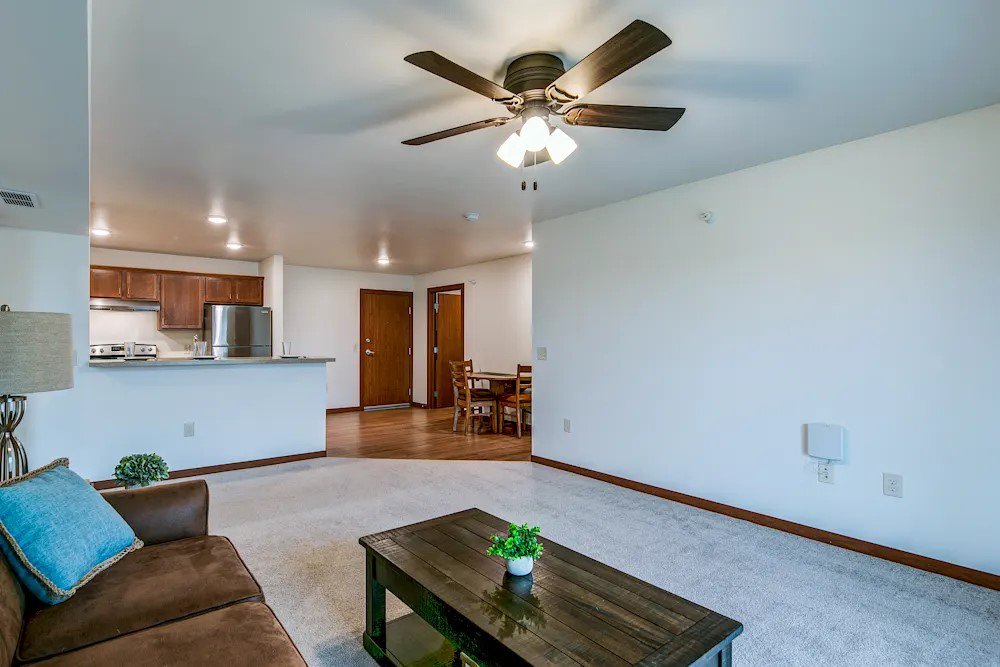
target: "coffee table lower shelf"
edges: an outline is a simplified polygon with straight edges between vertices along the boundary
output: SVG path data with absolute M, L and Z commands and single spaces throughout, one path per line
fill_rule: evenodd
M 460 652 L 444 637 L 415 613 L 410 613 L 386 624 L 386 635 L 387 655 L 382 659 L 377 658 L 378 649 L 372 650 L 372 644 L 366 633 L 364 639 L 365 648 L 382 665 L 397 667 L 455 667 L 460 664 Z

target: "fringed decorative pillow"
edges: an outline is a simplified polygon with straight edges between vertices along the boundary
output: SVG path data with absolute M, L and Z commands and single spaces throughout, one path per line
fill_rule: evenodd
M 23 476 L 0 483 L 0 548 L 24 587 L 44 603 L 52 605 L 66 600 L 96 575 L 142 545 L 132 529 L 107 501 L 87 482 L 68 468 L 68 459 L 62 458 Z

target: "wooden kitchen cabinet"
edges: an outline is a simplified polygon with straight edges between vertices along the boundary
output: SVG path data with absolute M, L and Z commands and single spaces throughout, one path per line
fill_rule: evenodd
M 202 325 L 204 304 L 263 306 L 263 277 L 216 274 L 200 274 L 175 271 L 120 267 L 92 266 L 90 270 L 90 287 L 91 297 L 160 302 L 159 329 L 201 329 Z
M 263 277 L 234 277 L 233 282 L 234 286 L 233 303 L 243 305 L 263 305 Z
M 205 302 L 215 304 L 227 304 L 231 303 L 234 297 L 234 290 L 233 279 L 228 277 L 216 276 L 206 276 L 205 281 Z
M 159 291 L 159 275 L 154 272 L 127 270 L 123 271 L 124 279 L 124 288 L 125 298 L 131 300 L 158 301 L 160 297 Z
M 92 267 L 90 270 L 90 296 L 93 298 L 123 298 L 124 291 L 123 286 L 123 272 L 119 269 Z
M 203 322 L 203 307 L 205 300 L 205 280 L 203 276 L 180 274 L 160 274 L 160 296 L 159 329 L 201 329 Z
M 246 276 L 205 276 L 205 302 L 213 304 L 234 305 L 263 305 L 263 278 Z

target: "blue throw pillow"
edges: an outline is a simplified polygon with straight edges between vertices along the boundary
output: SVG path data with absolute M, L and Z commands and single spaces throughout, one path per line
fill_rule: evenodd
M 92 578 L 130 552 L 143 546 L 131 528 L 109 503 L 88 483 L 68 468 L 68 459 L 62 458 L 23 476 L 0 484 L 0 547 L 21 583 L 40 600 L 50 605 L 65 601 Z

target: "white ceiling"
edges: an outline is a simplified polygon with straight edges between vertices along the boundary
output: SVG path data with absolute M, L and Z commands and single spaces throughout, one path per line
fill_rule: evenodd
M 92 214 L 115 233 L 94 244 L 128 249 L 256 259 L 280 252 L 288 263 L 370 270 L 382 248 L 394 259 L 387 271 L 417 273 L 520 253 L 532 223 L 767 161 L 1000 102 L 1000 1 L 986 0 L 841 0 L 833 2 L 786 0 L 567 1 L 559 0 L 446 0 L 415 2 L 303 0 L 173 0 L 166 2 L 92 1 Z M 503 108 L 402 61 L 405 54 L 430 49 L 499 82 L 509 59 L 531 50 L 553 51 L 571 65 L 636 17 L 652 22 L 673 38 L 673 45 L 592 94 L 586 101 L 687 107 L 687 115 L 668 133 L 568 127 L 580 147 L 564 164 L 538 167 L 539 192 L 520 192 L 520 174 L 499 162 L 493 153 L 511 129 L 493 128 L 419 147 L 401 146 L 403 139 L 502 114 Z M 223 229 L 204 222 L 214 206 L 225 211 L 232 223 Z M 239 252 L 226 251 L 223 243 L 231 236 L 248 246 Z M 475 225 L 462 220 L 466 210 L 482 214 Z

